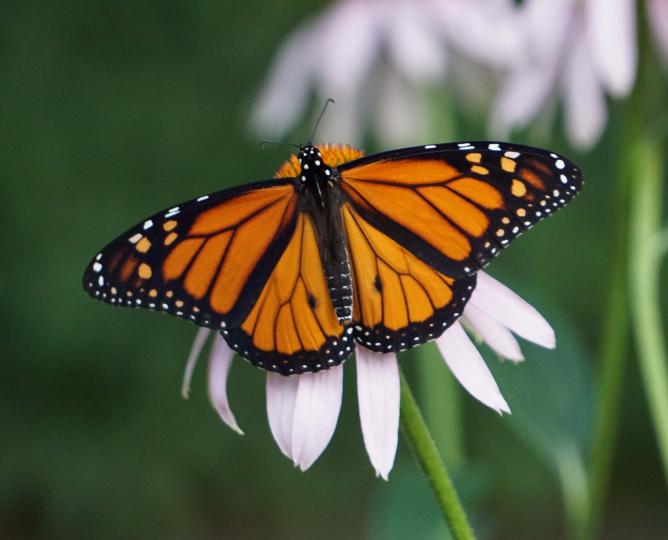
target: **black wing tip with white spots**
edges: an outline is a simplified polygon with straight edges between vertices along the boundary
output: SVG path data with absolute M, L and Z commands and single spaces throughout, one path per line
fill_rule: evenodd
M 565 206 L 581 191 L 584 181 L 581 170 L 568 158 L 550 151 L 528 146 L 502 143 L 474 142 L 472 143 L 458 143 L 465 152 L 491 150 L 518 161 L 519 165 L 531 169 L 532 165 L 527 163 L 532 159 L 539 159 L 552 169 L 552 175 L 548 176 L 541 171 L 542 180 L 551 180 L 551 184 L 543 193 L 535 190 L 535 195 L 541 195 L 533 202 L 525 202 L 515 208 L 510 216 L 505 216 L 498 221 L 491 239 L 484 243 L 474 256 L 482 269 L 516 238 Z
M 294 183 L 294 178 L 281 178 L 255 182 L 226 189 L 197 197 L 162 210 L 146 218 L 113 240 L 93 257 L 86 268 L 82 281 L 83 288 L 93 298 L 117 306 L 147 309 L 179 317 L 197 325 L 217 330 L 225 328 L 227 317 L 208 308 L 205 302 L 198 302 L 177 283 L 164 283 L 160 277 L 161 267 L 160 261 L 168 248 L 163 241 L 166 232 L 161 229 L 169 221 L 176 220 L 179 227 L 173 230 L 183 236 L 200 213 L 235 196 L 254 189 Z M 150 252 L 138 254 L 139 261 L 150 264 L 152 277 L 139 287 L 130 279 L 120 279 L 120 269 L 127 257 L 134 254 L 145 236 L 153 247 Z
M 82 281 L 83 288 L 92 298 L 115 306 L 145 309 L 164 313 L 182 318 L 195 324 L 213 329 L 220 329 L 224 324 L 220 315 L 199 307 L 189 300 L 189 296 L 175 284 L 171 287 L 166 287 L 158 278 L 159 269 L 157 263 L 151 271 L 154 276 L 138 288 L 130 278 L 125 280 L 119 279 L 122 265 L 129 256 L 136 255 L 137 244 L 145 237 L 155 244 L 160 245 L 153 236 L 162 224 L 175 218 L 180 219 L 182 213 L 189 213 L 196 208 L 205 209 L 212 203 L 216 203 L 231 190 L 226 190 L 193 199 L 165 209 L 143 220 L 112 241 L 91 260 L 85 270 Z M 184 220 L 190 224 L 192 216 Z M 137 265 L 141 264 L 144 258 L 143 254 Z
M 413 151 L 424 157 L 441 154 L 445 151 L 465 154 L 479 152 L 487 156 L 505 156 L 517 161 L 519 165 L 532 169 L 532 165 L 527 164 L 531 160 L 539 160 L 552 170 L 549 177 L 544 171 L 532 170 L 545 180 L 552 179 L 552 184 L 543 194 L 536 190 L 535 195 L 541 194 L 534 202 L 522 204 L 513 209 L 512 216 L 498 217 L 493 236 L 479 247 L 473 256 L 478 266 L 469 271 L 476 271 L 485 266 L 518 237 L 544 219 L 552 215 L 565 206 L 581 191 L 584 181 L 581 170 L 567 157 L 541 148 L 520 144 L 490 141 L 473 141 L 439 144 L 431 144 L 413 148 Z M 501 176 L 506 175 L 503 171 L 498 170 Z M 477 175 L 469 173 L 471 177 Z M 484 176 L 479 178 L 485 180 Z
M 167 291 L 154 289 L 150 287 L 136 289 L 111 282 L 99 282 L 101 277 L 103 281 L 105 276 L 98 276 L 98 282 L 90 280 L 93 264 L 92 262 L 84 277 L 83 284 L 84 289 L 92 298 L 117 307 L 132 308 L 153 311 L 181 318 L 197 326 L 217 330 L 225 329 L 226 323 L 218 314 L 200 308 L 188 301 L 184 295 L 182 300 L 180 296 L 173 296 Z

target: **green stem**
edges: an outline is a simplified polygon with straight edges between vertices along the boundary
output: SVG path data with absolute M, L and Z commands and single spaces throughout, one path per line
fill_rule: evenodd
M 659 279 L 661 256 L 659 245 L 661 236 L 662 174 L 661 150 L 658 144 L 648 137 L 638 143 L 634 154 L 636 177 L 630 192 L 631 202 L 630 229 L 630 299 L 631 315 L 639 356 L 641 372 L 657 437 L 659 452 L 668 482 L 668 374 L 666 352 L 661 322 Z
M 456 491 L 429 431 L 403 372 L 401 372 L 401 425 L 403 434 L 414 453 L 433 490 L 434 494 L 453 535 L 456 540 L 471 539 L 475 538 L 467 517 Z
M 624 373 L 628 349 L 628 340 L 627 267 L 627 203 L 628 198 L 627 185 L 627 177 L 628 171 L 623 169 L 618 184 L 616 201 L 617 207 L 616 231 L 613 239 L 615 250 L 611 263 L 612 276 L 609 285 L 609 293 L 601 335 L 602 347 L 600 354 L 600 384 L 591 444 L 589 480 L 589 512 L 585 527 L 580 531 L 579 538 L 595 538 L 600 521 L 609 482 L 619 424 L 619 415 Z
M 443 361 L 433 342 L 411 350 L 417 368 L 419 390 L 417 394 L 422 398 L 424 416 L 431 427 L 431 434 L 446 466 L 452 471 L 459 469 L 464 461 L 464 447 L 463 440 L 461 395 L 455 379 L 447 369 L 443 369 Z
M 587 476 L 580 452 L 575 446 L 565 446 L 556 451 L 558 477 L 561 484 L 565 512 L 569 519 L 569 524 L 574 538 L 581 538 L 587 525 L 589 505 L 589 497 Z
M 658 240 L 658 246 L 659 256 L 664 257 L 668 252 L 668 229 L 664 229 L 659 235 Z

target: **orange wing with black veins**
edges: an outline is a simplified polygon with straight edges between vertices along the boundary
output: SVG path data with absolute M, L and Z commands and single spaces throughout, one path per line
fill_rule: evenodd
M 215 329 L 235 324 L 237 318 L 246 316 L 259 295 L 270 273 L 285 249 L 296 226 L 298 197 L 290 180 L 276 180 L 224 191 L 181 204 L 149 217 L 106 246 L 89 264 L 84 275 L 84 286 L 91 296 L 116 305 L 148 308 L 169 313 Z
M 454 277 L 469 275 L 484 266 L 516 237 L 569 202 L 582 185 L 582 176 L 578 168 L 562 156 L 535 148 L 499 143 L 476 142 L 426 146 L 398 150 L 366 157 L 339 166 L 341 188 L 357 211 L 378 228 L 414 254 L 442 272 Z
M 475 286 L 476 274 L 455 279 L 436 270 L 363 218 L 350 204 L 346 203 L 343 207 L 344 224 L 349 245 L 354 281 L 353 287 L 354 303 L 353 317 L 357 339 L 368 348 L 380 352 L 400 351 L 416 346 L 437 337 L 460 316 Z
M 297 219 L 297 225 L 286 249 L 268 279 L 258 299 L 250 312 L 239 328 L 228 329 L 227 340 L 231 347 L 259 366 L 286 374 L 320 370 L 339 364 L 352 352 L 352 327 L 344 328 L 337 318 L 328 291 L 312 218 L 307 213 L 300 213 Z

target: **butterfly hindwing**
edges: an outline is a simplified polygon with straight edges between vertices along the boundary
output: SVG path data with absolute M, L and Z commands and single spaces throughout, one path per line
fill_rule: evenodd
M 235 318 L 248 312 L 261 290 L 271 270 L 283 252 L 296 226 L 298 198 L 291 180 L 272 180 L 201 197 L 151 216 L 110 243 L 89 264 L 84 275 L 83 285 L 91 296 L 116 305 L 148 308 L 173 314 L 207 327 L 218 329 L 235 323 Z
M 436 338 L 460 316 L 475 286 L 476 274 L 454 279 L 434 269 L 362 217 L 351 204 L 345 203 L 342 208 L 344 224 L 349 245 L 353 278 L 354 310 L 353 317 L 356 328 L 356 338 L 369 349 L 381 352 L 404 350 Z
M 328 290 L 321 259 L 315 227 L 310 215 L 302 211 L 298 216 L 296 226 L 287 247 L 273 270 L 252 309 L 240 326 L 223 330 L 223 335 L 230 346 L 258 366 L 287 375 L 307 371 L 318 371 L 341 363 L 353 351 L 352 327 L 345 328 L 337 318 Z
M 484 266 L 516 237 L 569 202 L 582 186 L 581 171 L 564 157 L 539 149 L 518 145 L 482 142 L 473 142 L 415 147 L 377 154 L 346 163 L 338 167 L 343 191 L 359 213 L 414 254 L 445 274 L 457 277 L 471 274 Z

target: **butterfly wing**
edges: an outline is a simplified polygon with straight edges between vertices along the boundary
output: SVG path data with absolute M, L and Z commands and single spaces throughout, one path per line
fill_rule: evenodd
M 339 323 L 328 295 L 313 224 L 309 216 L 300 211 L 300 195 L 295 191 L 293 178 L 268 181 L 224 191 L 181 204 L 149 217 L 109 244 L 89 263 L 84 275 L 84 287 L 92 296 L 112 304 L 159 310 L 190 320 L 199 325 L 219 330 L 230 346 L 256 365 L 287 374 L 306 370 L 314 371 L 340 363 L 351 349 L 343 328 Z
M 200 325 L 216 329 L 235 322 L 235 313 L 248 311 L 285 248 L 295 228 L 297 215 L 297 195 L 290 180 L 272 180 L 203 196 L 151 216 L 110 243 L 90 262 L 84 274 L 83 286 L 91 296 L 112 304 L 153 309 L 186 318 Z
M 238 327 L 222 330 L 230 346 L 258 366 L 287 375 L 294 373 L 319 371 L 339 364 L 352 353 L 352 327 L 344 328 L 337 317 L 327 287 L 314 223 L 309 213 L 303 212 L 298 215 L 296 226 L 288 245 L 272 272 L 253 308 Z
M 420 259 L 446 275 L 457 277 L 469 275 L 484 266 L 516 237 L 569 202 L 581 187 L 582 177 L 578 168 L 565 158 L 550 152 L 526 146 L 484 142 L 472 142 L 425 146 L 403 149 L 370 156 L 346 163 L 338 167 L 341 188 L 356 211 L 366 220 Z
M 349 247 L 354 282 L 353 289 L 354 301 L 353 318 L 355 325 L 355 337 L 369 349 L 380 352 L 400 351 L 421 344 L 437 337 L 459 317 L 475 286 L 476 274 L 454 279 L 433 268 L 368 221 L 349 203 L 345 203 L 342 208 L 343 220 Z

